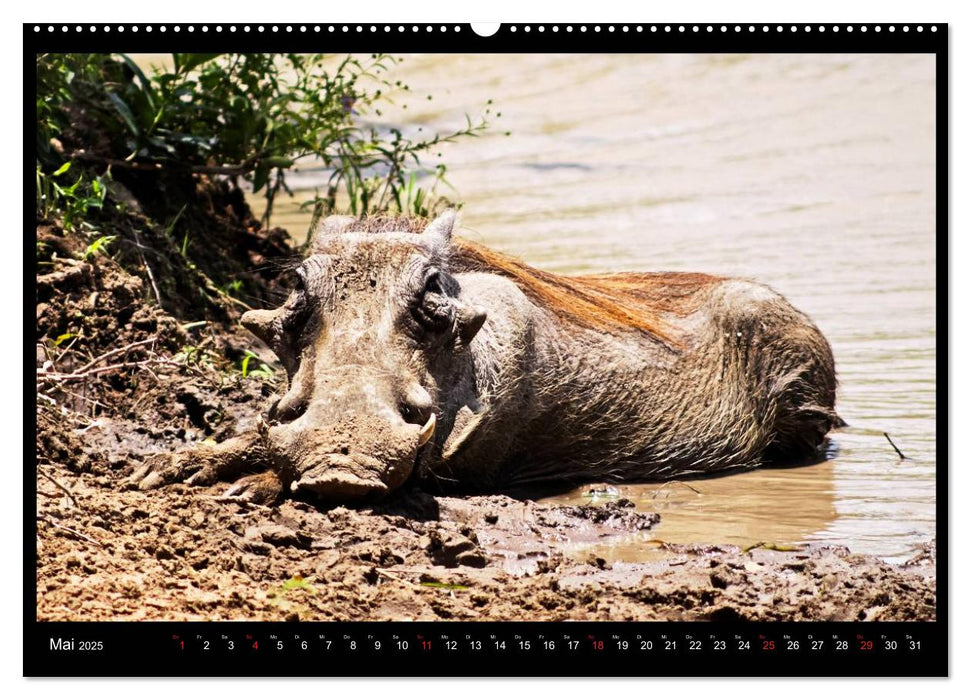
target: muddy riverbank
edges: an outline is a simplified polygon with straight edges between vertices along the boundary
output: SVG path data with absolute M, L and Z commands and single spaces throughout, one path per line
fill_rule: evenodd
M 539 505 L 502 496 L 454 498 L 411 492 L 375 508 L 350 509 L 289 501 L 268 508 L 220 500 L 221 487 L 198 489 L 178 485 L 150 493 L 119 488 L 121 473 L 97 470 L 82 476 L 50 467 L 46 473 L 71 490 L 71 498 L 45 478 L 39 479 L 37 613 L 40 620 L 897 620 L 931 620 L 935 618 L 934 548 L 901 566 L 838 548 L 815 546 L 788 552 L 715 545 L 668 545 L 649 539 L 658 516 L 635 512 L 628 501 L 584 507 Z M 646 546 L 658 548 L 658 559 L 648 563 L 610 563 L 596 557 L 566 557 L 563 546 L 581 541 L 603 542 L 641 532 Z

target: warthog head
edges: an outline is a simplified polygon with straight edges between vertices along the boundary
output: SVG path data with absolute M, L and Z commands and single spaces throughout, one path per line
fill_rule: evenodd
M 448 273 L 448 251 L 455 215 L 450 211 L 432 222 L 422 233 L 395 232 L 369 233 L 354 230 L 353 219 L 330 218 L 315 239 L 313 253 L 297 268 L 298 283 L 284 304 L 276 310 L 249 311 L 241 322 L 276 353 L 288 374 L 288 390 L 270 409 L 262 428 L 267 451 L 284 483 L 294 490 L 307 490 L 335 500 L 377 497 L 404 484 L 425 452 L 434 446 L 441 393 L 471 371 L 467 347 L 486 319 L 486 312 L 462 300 L 458 281 Z

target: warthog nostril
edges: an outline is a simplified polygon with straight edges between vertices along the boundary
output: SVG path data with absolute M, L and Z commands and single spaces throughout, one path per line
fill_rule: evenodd
M 436 415 L 432 413 L 425 424 L 420 430 L 419 435 L 418 447 L 422 446 L 430 440 L 434 434 L 436 426 Z
M 324 497 L 337 499 L 377 497 L 401 486 L 414 470 L 418 449 L 434 438 L 438 416 L 430 416 L 424 426 L 390 421 L 383 416 L 346 412 L 336 421 L 328 421 L 314 410 L 313 404 L 310 410 L 297 422 L 276 426 L 270 426 L 266 449 L 284 484 L 290 485 L 291 491 L 312 492 Z

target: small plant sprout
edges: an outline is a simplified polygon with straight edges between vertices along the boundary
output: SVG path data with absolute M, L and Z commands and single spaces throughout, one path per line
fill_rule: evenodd
M 88 245 L 83 254 L 82 259 L 86 261 L 91 259 L 100 254 L 106 254 L 106 247 L 110 244 L 118 237 L 110 234 L 110 236 L 101 236 Z
M 274 375 L 273 369 L 266 364 L 261 362 L 256 354 L 249 350 L 247 350 L 241 364 L 241 373 L 243 378 L 251 377 L 258 379 L 272 379 Z M 254 360 L 260 364 L 254 369 L 249 369 Z
M 62 334 L 56 338 L 53 342 L 55 347 L 59 347 L 63 343 L 67 341 L 77 337 L 77 333 L 69 333 L 71 332 Z
M 303 589 L 312 593 L 316 592 L 312 585 L 300 575 L 295 575 L 282 584 L 281 589 L 283 593 L 297 589 Z

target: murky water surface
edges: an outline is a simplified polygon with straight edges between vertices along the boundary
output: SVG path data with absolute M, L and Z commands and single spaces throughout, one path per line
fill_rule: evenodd
M 932 57 L 915 55 L 711 55 L 623 56 L 601 55 L 409 56 L 396 73 L 413 89 L 381 118 L 407 131 L 461 128 L 466 112 L 476 115 L 490 98 L 501 115 L 492 134 L 441 148 L 469 236 L 549 270 L 566 273 L 632 270 L 682 270 L 750 277 L 772 285 L 815 320 L 833 345 L 841 383 L 838 410 L 853 428 L 834 435 L 835 454 L 829 462 L 805 468 L 768 470 L 682 484 L 620 485 L 619 494 L 663 515 L 654 537 L 671 542 L 775 543 L 828 542 L 896 560 L 935 536 L 935 357 L 934 66 Z M 300 237 L 310 218 L 296 208 L 328 175 L 310 166 L 291 181 L 302 192 L 279 208 L 274 222 Z M 651 549 L 638 540 L 610 548 L 610 558 L 643 559 Z M 554 499 L 575 504 L 591 501 L 583 487 Z M 909 459 L 902 462 L 883 436 L 886 431 Z

